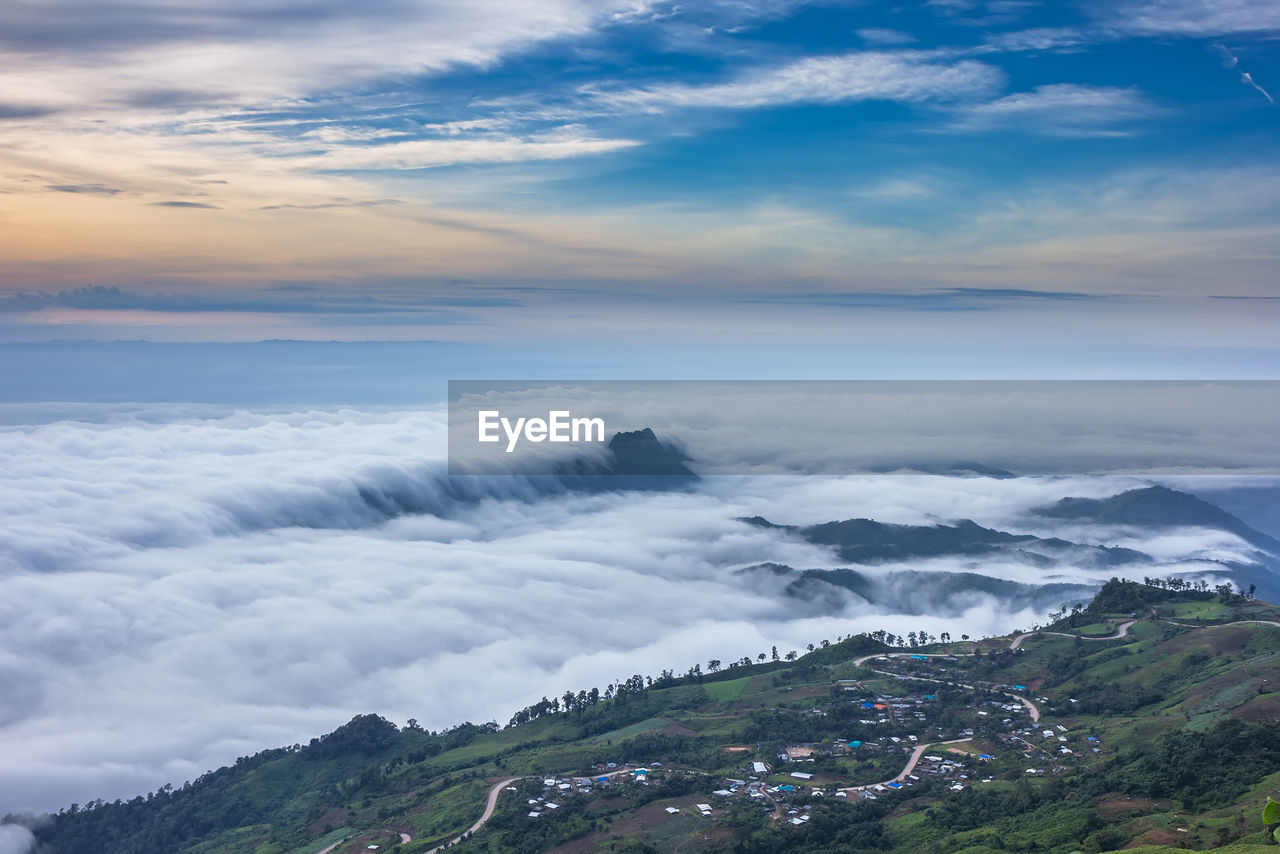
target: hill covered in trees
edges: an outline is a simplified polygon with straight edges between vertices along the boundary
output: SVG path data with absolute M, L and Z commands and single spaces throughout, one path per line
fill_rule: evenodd
M 1260 805 L 1280 784 L 1280 632 L 1280 610 L 1242 592 L 1154 579 L 1138 582 L 1113 579 L 1087 607 L 1055 615 L 1056 623 L 1008 637 L 974 640 L 880 632 L 815 643 L 805 650 L 770 651 L 561 694 L 515 712 L 506 725 L 465 723 L 439 732 L 366 714 L 307 744 L 267 750 L 183 784 L 127 800 L 74 805 L 33 826 L 41 854 L 231 854 L 352 854 L 357 851 L 425 852 L 456 839 L 450 851 L 631 851 L 701 850 L 730 852 L 1107 851 L 1138 843 L 1150 851 L 1190 847 L 1246 851 L 1261 843 Z M 466 835 L 493 800 L 492 815 Z

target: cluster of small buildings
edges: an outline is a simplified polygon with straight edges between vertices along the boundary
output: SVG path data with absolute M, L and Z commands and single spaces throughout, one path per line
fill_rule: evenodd
M 927 716 L 924 708 L 926 703 L 937 698 L 931 694 L 902 696 L 879 696 L 872 698 L 863 698 L 854 700 L 858 722 L 864 725 L 895 724 L 910 725 L 927 722 Z M 855 686 L 845 686 L 844 690 L 862 690 Z
M 949 788 L 953 791 L 961 791 L 969 779 L 968 767 L 956 759 L 933 754 L 923 755 L 913 770 L 902 779 L 845 790 L 866 800 L 875 800 L 881 796 L 910 787 L 927 777 L 946 778 L 954 778 Z M 994 757 L 982 753 L 979 758 L 987 762 Z
M 779 820 L 795 825 L 803 824 L 809 820 L 808 810 L 792 807 L 787 801 L 788 797 L 800 793 L 810 796 L 822 797 L 825 793 L 820 789 L 802 789 L 793 784 L 770 785 L 752 775 L 748 780 L 727 779 L 723 781 L 725 788 L 715 791 L 714 795 L 724 798 L 731 798 L 741 796 L 756 804 L 765 812 L 778 814 Z M 814 775 L 803 772 L 792 772 L 790 776 L 803 782 L 812 779 Z M 764 763 L 756 762 L 752 764 L 752 771 L 759 771 L 761 776 L 769 770 Z
M 842 691 L 855 693 L 850 723 L 884 728 L 878 731 L 895 734 L 790 745 L 776 752 L 776 765 L 789 765 L 783 772 L 764 761 L 751 761 L 742 770 L 746 779 L 723 778 L 710 800 L 740 798 L 775 816 L 781 822 L 799 827 L 810 820 L 810 809 L 817 798 L 875 800 L 932 778 L 945 780 L 949 790 L 957 792 L 976 782 L 990 782 L 992 778 L 973 774 L 975 757 L 980 763 L 992 761 L 994 756 L 939 745 L 892 781 L 857 787 L 840 788 L 815 782 L 816 774 L 795 763 L 813 763 L 818 755 L 847 755 L 862 750 L 890 751 L 905 755 L 921 745 L 956 738 L 991 737 L 1035 763 L 1024 772 L 1033 776 L 1060 772 L 1077 752 L 1101 753 L 1102 745 L 1096 737 L 1071 732 L 1062 723 L 1031 722 L 1028 707 L 1010 692 L 1028 692 L 1025 685 L 991 685 L 978 683 L 979 687 L 1001 691 L 1006 697 L 968 700 L 963 720 L 973 726 L 947 735 L 940 727 L 929 727 L 929 707 L 938 700 L 934 693 L 870 695 L 860 682 L 845 681 L 838 684 Z M 649 785 L 650 768 L 612 762 L 595 765 L 593 776 L 543 779 L 541 797 L 528 799 L 529 818 L 536 818 L 560 808 L 565 799 L 618 785 Z M 700 802 L 692 805 L 664 807 L 669 815 L 684 813 L 712 817 L 721 806 Z M 911 656 L 908 667 L 927 663 L 943 673 L 942 657 Z M 790 775 L 791 783 L 766 780 L 773 773 Z M 808 710 L 806 714 L 829 716 L 834 711 Z M 730 750 L 750 750 L 745 745 Z
M 699 803 L 694 806 L 702 817 L 711 817 L 713 812 L 713 807 L 708 803 Z M 672 815 L 679 814 L 682 810 L 673 806 L 669 806 L 665 808 L 665 812 Z
M 542 793 L 540 797 L 528 799 L 529 812 L 527 817 L 538 818 L 548 811 L 553 811 L 561 807 L 553 799 L 561 800 L 577 795 L 583 795 L 618 784 L 649 785 L 649 769 L 641 767 L 619 769 L 618 763 L 609 763 L 597 766 L 595 770 L 606 772 L 595 776 L 549 777 L 542 780 Z M 516 787 L 508 786 L 507 791 L 518 791 Z M 653 766 L 660 767 L 661 763 L 654 762 Z
M 713 794 L 720 797 L 732 797 L 745 792 L 748 797 L 759 800 L 765 798 L 764 791 L 765 787 L 763 783 L 757 780 L 746 781 L 733 779 L 723 781 L 725 788 L 714 791 Z
M 1087 750 L 1094 754 L 1102 753 L 1102 743 L 1096 736 L 1085 736 L 1082 745 L 1078 733 L 1073 735 L 1067 727 L 1061 724 L 1025 726 L 999 736 L 1002 742 L 1021 751 L 1026 759 L 1043 758 L 1055 763 L 1067 761 L 1076 755 L 1078 750 Z M 1025 773 L 1029 775 L 1042 775 L 1048 773 L 1060 773 L 1064 767 L 1059 764 L 1051 764 L 1044 768 L 1027 768 Z M 1074 743 L 1075 747 L 1067 746 Z

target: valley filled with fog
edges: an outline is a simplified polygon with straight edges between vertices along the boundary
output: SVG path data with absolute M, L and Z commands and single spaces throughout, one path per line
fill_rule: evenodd
M 677 491 L 566 493 L 514 476 L 451 481 L 445 471 L 444 409 L 275 412 L 160 406 L 86 410 L 55 419 L 8 412 L 0 454 L 0 701 L 0 812 L 56 809 L 77 800 L 124 797 L 185 780 L 262 748 L 304 742 L 366 711 L 437 730 L 465 720 L 506 722 L 513 711 L 540 698 L 717 659 L 727 661 L 879 629 L 983 636 L 1039 624 L 1063 599 L 1007 598 L 986 585 L 933 597 L 919 574 L 970 573 L 1032 587 L 1055 585 L 1088 591 L 1113 574 L 1222 578 L 1223 562 L 1249 560 L 1250 547 L 1232 532 L 1192 526 L 1146 530 L 1032 513 L 1067 496 L 1102 498 L 1148 483 L 1134 477 L 1012 478 L 910 476 L 709 478 Z M 895 525 L 932 526 L 968 519 L 988 529 L 1069 541 L 1051 560 L 1015 549 L 997 554 L 940 554 L 855 567 L 884 595 L 872 600 L 837 586 L 788 588 L 776 573 L 747 570 L 765 562 L 803 571 L 850 567 L 832 548 L 785 528 L 743 522 L 757 515 L 780 527 L 865 518 Z M 1138 550 L 1147 562 L 1117 567 L 1073 556 L 1094 545 Z

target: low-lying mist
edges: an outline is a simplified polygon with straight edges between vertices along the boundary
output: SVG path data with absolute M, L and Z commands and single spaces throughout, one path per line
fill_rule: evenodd
M 1095 566 L 956 556 L 856 568 L 888 593 L 875 601 L 833 587 L 819 596 L 797 595 L 741 569 L 770 561 L 802 571 L 845 567 L 832 550 L 787 533 L 742 522 L 751 515 L 794 526 L 861 517 L 928 526 L 964 518 L 995 529 L 1147 551 L 1162 562 L 1149 573 L 1208 575 L 1208 560 L 1247 552 L 1232 535 L 1192 528 L 1161 534 L 1037 517 L 1027 511 L 1067 495 L 1103 497 L 1139 484 L 1135 479 L 1004 479 L 915 476 L 712 478 L 680 491 L 573 493 L 519 478 L 450 479 L 445 472 L 443 411 L 154 412 L 4 427 L 0 448 L 0 663 L 0 812 L 55 809 L 75 801 L 128 796 L 183 780 L 262 748 L 306 741 L 365 711 L 438 729 L 462 721 L 500 721 L 544 695 L 599 686 L 630 675 L 781 651 L 874 629 L 980 636 L 1045 622 L 1046 600 L 977 589 L 939 597 L 909 573 L 972 573 L 1021 585 L 1095 586 L 1115 572 Z

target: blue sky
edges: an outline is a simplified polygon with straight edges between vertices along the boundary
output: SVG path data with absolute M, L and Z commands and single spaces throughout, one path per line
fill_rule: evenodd
M 926 3 L 670 2 L 232 2 L 49 3 L 5 3 L 0 18 L 0 330 L 6 340 L 437 340 L 493 347 L 541 342 L 748 344 L 933 348 L 939 362 L 977 340 L 1015 352 L 1026 342 L 1076 348 L 1239 348 L 1254 371 L 1280 317 L 1278 120 L 1280 7 L 1262 0 L 1184 0 L 1054 3 L 1025 0 L 935 0 Z

